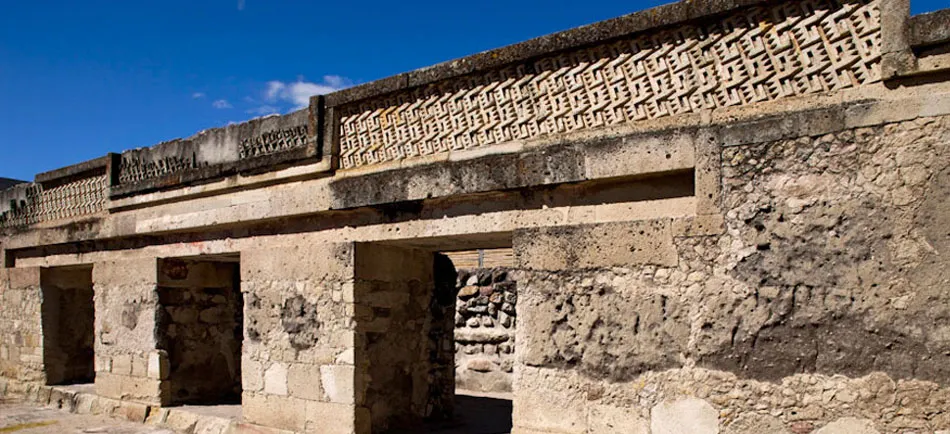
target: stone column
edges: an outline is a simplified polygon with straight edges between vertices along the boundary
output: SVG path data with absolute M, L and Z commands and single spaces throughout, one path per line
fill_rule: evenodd
M 134 401 L 152 405 L 163 405 L 168 403 L 167 384 L 163 381 L 168 376 L 168 362 L 164 352 L 158 350 L 156 315 L 160 307 L 157 292 L 157 258 L 148 258 L 135 260 L 102 262 L 94 264 L 93 279 L 95 298 L 95 336 L 96 372 L 95 387 L 98 395 L 116 399 Z
M 41 292 L 40 286 L 41 270 L 38 266 L 28 268 L 0 268 L 0 327 L 3 331 L 0 335 L 0 375 L 6 378 L 27 382 L 45 382 L 42 339 Z
M 245 330 L 242 363 L 243 413 L 246 422 L 296 432 L 337 434 L 368 433 L 368 425 L 360 425 L 360 420 L 366 420 L 357 404 L 354 353 L 354 245 L 350 243 L 333 244 L 241 251 L 241 289 L 244 294 Z
M 682 320 L 682 307 L 665 296 L 647 291 L 634 295 L 624 293 L 623 277 L 614 271 L 641 266 L 672 267 L 679 261 L 673 242 L 671 219 L 655 220 L 519 230 L 513 236 L 516 265 L 519 269 L 513 413 L 513 434 L 557 433 L 568 434 L 627 432 L 631 433 L 648 432 L 648 425 L 635 412 L 603 404 L 604 390 L 599 380 L 625 380 L 637 370 L 664 369 L 678 365 L 676 346 L 688 339 L 689 324 Z

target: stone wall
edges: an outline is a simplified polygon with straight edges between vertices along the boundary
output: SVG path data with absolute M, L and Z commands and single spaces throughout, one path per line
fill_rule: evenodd
M 141 402 L 147 404 L 167 404 L 169 396 L 167 379 L 169 374 L 167 353 L 158 349 L 159 343 L 157 313 L 159 309 L 157 258 L 109 261 L 96 263 L 93 268 L 95 307 L 95 386 L 97 394 L 108 398 Z
M 351 243 L 247 250 L 241 253 L 241 288 L 245 295 L 245 335 L 242 361 L 243 415 L 246 422 L 298 432 L 350 433 L 357 429 L 357 381 L 354 348 L 356 341 L 355 323 L 351 320 L 354 310 L 354 247 Z
M 510 392 L 512 388 L 512 374 L 514 359 L 517 295 L 517 285 L 510 269 L 500 268 L 459 270 L 457 280 L 458 290 L 455 319 L 456 377 L 456 387 L 465 390 L 485 392 Z
M 520 294 L 515 409 L 516 432 L 596 433 L 611 432 L 724 432 L 927 432 L 950 429 L 950 342 L 946 335 L 950 318 L 946 256 L 950 243 L 946 198 L 950 176 L 950 117 L 939 117 L 722 149 L 722 215 L 702 215 L 685 221 L 661 220 L 519 231 L 515 235 Z
M 239 286 L 239 265 L 234 262 L 216 262 L 189 260 L 164 259 L 159 262 L 159 278 L 158 295 L 161 308 L 158 321 L 159 349 L 167 352 L 170 369 L 168 379 L 171 404 L 198 403 L 202 404 L 240 402 L 241 390 L 241 343 L 243 339 L 243 301 Z
M 0 373 L 4 377 L 24 381 L 45 382 L 43 359 L 43 335 L 41 314 L 42 300 L 40 286 L 40 267 L 32 268 L 12 269 L 0 268 L 0 328 L 4 331 L 0 337 Z

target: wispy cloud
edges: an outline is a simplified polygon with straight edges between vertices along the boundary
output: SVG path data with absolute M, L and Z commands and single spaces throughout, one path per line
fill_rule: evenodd
M 213 107 L 217 109 L 229 109 L 234 107 L 226 100 L 224 99 L 218 99 L 220 100 L 215 100 L 212 104 Z
M 295 110 L 308 106 L 310 97 L 314 95 L 320 95 L 334 92 L 351 86 L 355 84 L 353 81 L 347 78 L 335 75 L 327 75 L 319 82 L 311 82 L 305 81 L 301 78 L 294 82 L 285 82 L 276 80 L 268 82 L 264 94 L 264 99 L 269 105 L 282 104 L 292 104 Z
M 268 105 L 263 105 L 246 110 L 247 113 L 257 116 L 264 116 L 279 113 L 279 108 L 274 106 Z
M 200 99 L 206 97 L 206 94 L 201 92 L 196 92 L 192 94 L 192 98 L 195 99 Z
M 237 3 L 237 10 L 239 11 L 243 11 L 245 8 L 245 4 L 246 6 L 245 0 L 238 0 Z

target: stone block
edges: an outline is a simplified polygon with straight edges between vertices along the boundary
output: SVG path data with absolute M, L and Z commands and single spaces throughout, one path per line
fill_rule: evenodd
M 38 289 L 41 281 L 41 268 L 37 267 L 30 267 L 26 268 L 13 268 L 7 269 L 9 284 L 9 289 L 14 290 Z
M 672 233 L 669 220 L 658 220 L 561 227 L 550 227 L 515 231 L 514 248 L 518 264 L 523 268 L 539 270 L 556 271 L 583 268 L 608 267 L 619 267 L 650 264 L 665 266 L 673 266 L 678 264 L 678 257 L 673 244 Z
M 672 402 L 664 402 L 653 407 L 651 414 L 651 434 L 719 434 L 719 412 L 704 400 L 693 398 L 688 398 Z
M 167 353 L 164 351 L 154 351 L 149 354 L 147 362 L 147 375 L 149 378 L 163 380 L 167 379 L 170 373 L 170 362 Z
M 836 420 L 826 425 L 815 432 L 815 434 L 879 434 L 872 421 L 865 419 L 861 419 L 850 417 L 844 417 Z
M 245 421 L 274 428 L 298 432 L 304 432 L 308 423 L 307 407 L 308 401 L 291 397 L 272 395 L 264 395 L 249 393 L 244 393 L 242 403 L 242 410 Z
M 264 376 L 262 364 L 258 361 L 247 357 L 243 357 L 241 362 L 242 388 L 245 391 L 255 392 L 263 390 L 264 385 L 263 376 Z
M 118 284 L 127 285 L 135 285 L 139 284 L 154 285 L 158 282 L 158 258 L 140 258 L 120 261 L 108 261 L 96 263 L 93 268 L 93 280 L 96 286 L 105 285 L 114 285 Z
M 316 281 L 325 279 L 334 280 L 348 280 L 352 277 L 353 255 L 353 244 L 341 243 L 316 246 L 300 246 L 287 248 L 265 249 L 253 249 L 242 252 L 241 263 L 241 271 L 242 281 L 259 281 L 278 280 L 291 281 L 312 280 Z
M 264 373 L 264 392 L 267 394 L 284 396 L 288 395 L 288 374 L 286 365 L 279 363 L 272 363 L 266 370 Z
M 288 389 L 290 396 L 305 399 L 317 401 L 323 400 L 325 396 L 321 384 L 321 370 L 319 365 L 307 364 L 292 364 L 288 371 Z
M 782 421 L 773 416 L 750 413 L 741 415 L 734 421 L 725 426 L 721 433 L 726 434 L 771 433 L 778 434 L 792 434 L 786 428 Z
M 132 375 L 132 355 L 126 354 L 118 355 L 112 358 L 112 366 L 111 373 L 117 375 L 121 375 L 128 376 Z
M 360 430 L 357 426 L 357 407 L 353 406 L 355 405 L 309 401 L 306 405 L 307 419 L 306 432 L 310 433 L 331 434 L 369 434 L 369 431 L 364 428 Z M 365 419 L 369 419 L 368 414 Z
M 590 408 L 588 420 L 589 430 L 590 433 L 604 434 L 650 434 L 650 427 L 649 422 L 639 416 L 635 410 L 630 409 L 604 405 L 595 405 Z
M 356 396 L 355 393 L 355 367 L 347 365 L 325 365 L 320 367 L 320 374 L 321 382 L 324 392 L 324 398 L 329 402 L 341 404 L 354 404 Z
M 95 386 L 96 394 L 100 396 L 113 399 L 134 401 L 147 404 L 160 404 L 164 396 L 167 385 L 163 385 L 161 381 L 142 377 L 134 377 L 122 375 L 100 373 L 96 375 Z
M 183 411 L 175 409 L 171 409 L 168 413 L 163 424 L 165 426 L 172 429 L 176 432 L 193 432 L 200 416 L 199 414 L 189 411 Z
M 581 381 L 574 373 L 545 369 L 522 367 L 517 374 L 515 394 L 513 402 L 513 419 L 516 427 L 524 432 L 538 431 L 569 434 L 582 434 L 588 432 L 587 422 L 586 399 L 582 392 Z
M 149 360 L 150 356 L 142 356 L 136 355 L 131 358 L 132 363 L 131 368 L 131 375 L 135 377 L 149 377 Z

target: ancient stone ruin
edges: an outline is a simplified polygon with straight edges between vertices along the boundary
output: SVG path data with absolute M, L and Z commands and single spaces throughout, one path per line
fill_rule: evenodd
M 907 0 L 687 0 L 312 98 L 309 108 L 285 115 L 261 118 L 39 174 L 32 183 L 9 183 L 0 193 L 0 392 L 79 412 L 103 413 L 193 433 L 301 433 L 468 432 L 464 421 L 503 422 L 516 434 L 649 433 L 948 433 L 950 424 L 950 9 L 911 17 Z M 511 408 L 500 418 L 483 416 L 476 402 Z

